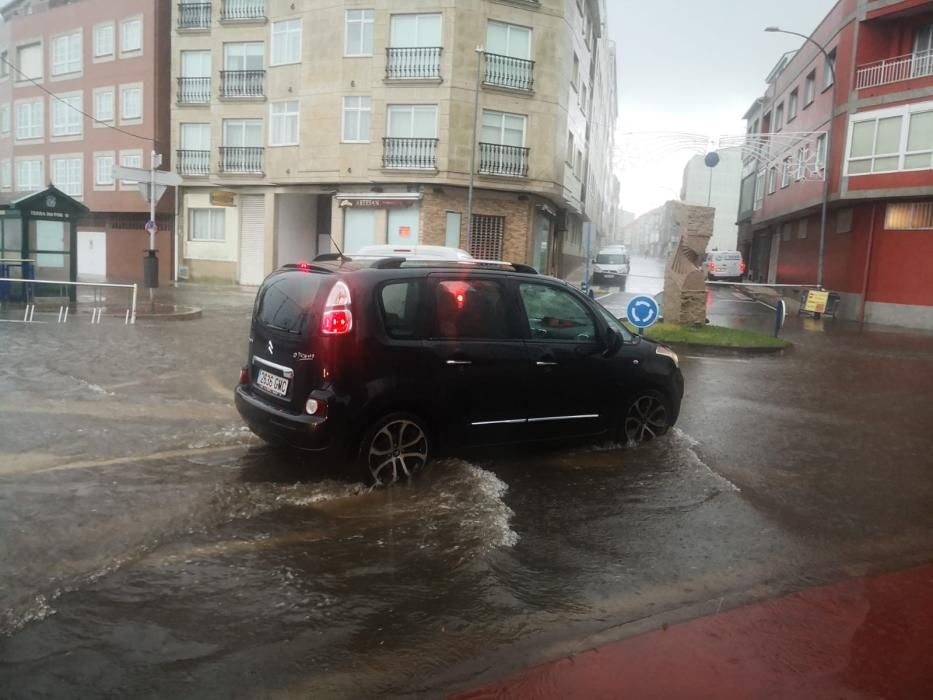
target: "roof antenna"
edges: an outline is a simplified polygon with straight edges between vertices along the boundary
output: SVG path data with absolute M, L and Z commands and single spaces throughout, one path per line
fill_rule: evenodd
M 339 256 L 339 260 L 344 261 L 348 261 L 351 259 L 344 255 L 341 249 L 337 244 L 335 240 L 330 232 L 328 232 L 329 239 L 334 247 L 337 251 Z

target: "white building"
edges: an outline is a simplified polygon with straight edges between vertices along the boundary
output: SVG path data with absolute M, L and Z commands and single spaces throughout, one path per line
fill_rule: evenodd
M 719 151 L 720 163 L 713 168 L 706 166 L 704 155 L 696 155 L 689 161 L 684 170 L 681 200 L 688 204 L 713 207 L 716 211 L 713 237 L 708 246 L 708 250 L 736 250 L 738 234 L 737 220 L 740 196 L 740 187 L 742 172 L 742 159 L 740 149 Z

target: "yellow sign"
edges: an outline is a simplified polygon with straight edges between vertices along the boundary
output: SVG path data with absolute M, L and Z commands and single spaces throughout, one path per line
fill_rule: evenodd
M 807 312 L 818 313 L 825 313 L 828 302 L 829 293 L 824 291 L 814 291 L 810 290 L 808 294 L 804 310 Z
M 213 206 L 217 206 L 230 207 L 235 206 L 235 192 L 218 190 L 210 191 L 210 204 Z

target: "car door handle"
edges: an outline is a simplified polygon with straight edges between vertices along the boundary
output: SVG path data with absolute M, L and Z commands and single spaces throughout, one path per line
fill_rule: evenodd
M 551 367 L 556 366 L 559 364 L 557 362 L 553 361 L 537 361 L 535 366 L 542 367 Z
M 472 365 L 472 362 L 468 360 L 447 360 L 446 363 L 449 366 L 467 366 Z

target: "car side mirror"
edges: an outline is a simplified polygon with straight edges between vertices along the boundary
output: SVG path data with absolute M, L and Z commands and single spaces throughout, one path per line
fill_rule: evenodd
M 606 349 L 603 356 L 607 357 L 612 356 L 621 348 L 624 343 L 624 338 L 617 332 L 610 327 L 607 332 L 607 338 Z

